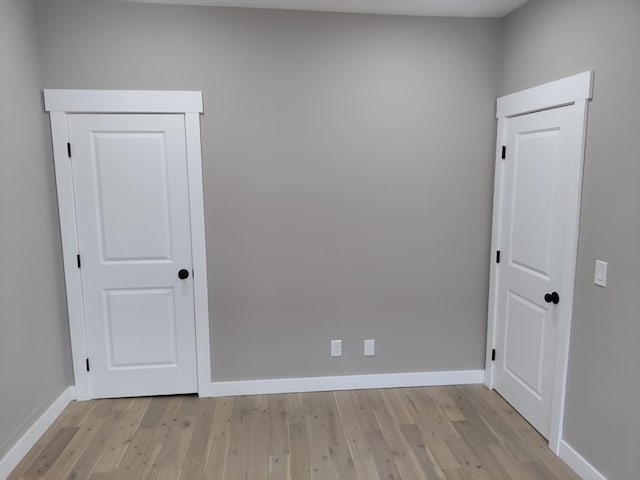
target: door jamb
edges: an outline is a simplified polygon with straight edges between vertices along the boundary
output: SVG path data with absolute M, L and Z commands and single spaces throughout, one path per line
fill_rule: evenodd
M 73 366 L 77 400 L 87 400 L 93 398 L 85 361 L 88 357 L 82 284 L 80 270 L 77 266 L 78 242 L 75 203 L 71 164 L 67 149 L 69 138 L 67 115 L 74 113 L 134 113 L 183 114 L 185 118 L 185 132 L 190 214 L 194 294 L 196 364 L 198 392 L 202 393 L 211 382 L 210 346 L 204 204 L 200 129 L 199 116 L 203 111 L 202 91 L 144 91 L 44 89 L 44 110 L 50 113 L 50 117 L 61 233 L 64 273 L 65 277 Z
M 497 103 L 497 139 L 495 165 L 493 211 L 487 338 L 487 345 L 485 361 L 485 385 L 492 390 L 494 386 L 494 363 L 492 359 L 492 350 L 496 347 L 497 283 L 499 279 L 499 269 L 494 258 L 495 252 L 500 249 L 499 243 L 503 213 L 502 202 L 504 183 L 502 148 L 506 139 L 506 119 L 520 115 L 563 106 L 570 106 L 573 112 L 574 142 L 578 146 L 574 151 L 574 156 L 571 166 L 571 178 L 576 180 L 569 188 L 568 202 L 569 206 L 565 236 L 564 271 L 569 273 L 562 278 L 560 286 L 564 299 L 559 308 L 559 322 L 554 371 L 554 391 L 551 403 L 551 420 L 549 438 L 549 447 L 558 455 L 562 436 L 570 339 L 575 283 L 583 171 L 585 150 L 588 104 L 592 97 L 593 81 L 594 75 L 593 71 L 588 71 L 498 98 Z

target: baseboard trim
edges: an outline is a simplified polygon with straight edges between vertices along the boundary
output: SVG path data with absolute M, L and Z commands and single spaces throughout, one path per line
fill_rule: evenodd
M 19 463 L 45 432 L 53 423 L 71 401 L 76 399 L 75 386 L 69 386 L 61 394 L 20 438 L 0 461 L 0 479 L 6 479 Z
M 607 480 L 607 478 L 603 475 L 572 447 L 564 440 L 561 440 L 558 455 L 565 462 L 584 480 Z
M 374 374 L 316 377 L 287 378 L 238 381 L 213 382 L 200 389 L 199 396 L 214 397 L 259 394 L 274 394 L 324 391 L 411 387 L 474 384 L 482 384 L 484 377 L 484 370 L 465 370 L 461 371 L 415 372 L 404 373 Z

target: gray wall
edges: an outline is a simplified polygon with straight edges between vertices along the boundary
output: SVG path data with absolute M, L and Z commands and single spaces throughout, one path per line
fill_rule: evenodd
M 214 378 L 218 380 L 437 370 L 482 369 L 484 356 L 494 141 L 494 105 L 498 73 L 499 21 L 421 18 L 126 4 L 115 2 L 41 1 L 39 11 L 45 85 L 50 88 L 203 89 L 206 107 L 202 122 Z M 329 339 L 343 338 L 344 357 L 329 358 Z M 361 356 L 364 338 L 377 339 L 376 358 Z
M 37 46 L 37 34 L 33 4 L 30 0 L 0 0 L 0 192 L 0 458 L 72 381 L 64 286 L 51 152 L 47 122 L 41 103 L 42 82 Z
M 640 416 L 638 406 L 640 395 L 640 348 L 640 166 L 640 1 L 531 0 L 528 4 L 507 18 L 505 24 L 505 59 L 501 93 L 507 93 L 590 69 L 595 70 L 594 99 L 590 104 L 574 315 L 571 345 L 565 427 L 565 439 L 610 480 L 640 479 Z M 593 284 L 595 259 L 609 261 L 608 287 L 603 289 Z
M 70 367 L 50 146 L 38 93 L 43 84 L 50 88 L 200 89 L 205 93 L 206 113 L 202 119 L 215 380 L 376 372 L 482 368 L 485 333 L 495 96 L 589 69 L 597 71 L 590 114 L 565 430 L 566 440 L 611 479 L 635 478 L 640 470 L 640 417 L 636 406 L 640 391 L 639 321 L 640 169 L 640 3 L 636 1 L 534 0 L 504 20 L 464 20 L 151 6 L 71 1 L 38 1 L 42 78 L 30 1 L 0 0 L 1 121 L 2 175 L 0 282 L 0 455 L 69 382 Z M 609 286 L 604 290 L 592 284 L 595 258 L 610 262 Z M 330 338 L 345 339 L 342 359 L 327 358 Z M 361 358 L 361 340 L 376 337 L 377 357 Z

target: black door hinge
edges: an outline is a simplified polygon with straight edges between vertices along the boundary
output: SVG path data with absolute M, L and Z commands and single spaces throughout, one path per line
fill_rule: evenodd
M 502 147 L 501 158 L 504 159 L 506 158 L 506 146 L 503 145 Z
M 492 349 L 492 353 L 491 360 L 494 361 L 495 361 L 496 355 L 496 350 L 494 349 Z
M 81 268 L 81 259 L 79 254 L 75 257 L 77 257 L 77 268 Z
M 67 149 L 68 157 L 71 158 L 71 145 L 68 141 L 67 145 Z
M 497 250 L 496 253 L 496 263 L 500 263 L 501 254 L 500 250 Z
M 89 360 L 90 359 L 86 358 L 86 371 L 89 372 L 90 370 L 90 365 Z

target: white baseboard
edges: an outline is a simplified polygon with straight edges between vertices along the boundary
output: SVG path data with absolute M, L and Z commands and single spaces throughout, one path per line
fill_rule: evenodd
M 13 470 L 46 431 L 58 417 L 70 402 L 76 398 L 74 386 L 68 386 L 62 393 L 21 437 L 0 461 L 0 479 L 6 479 Z
M 603 475 L 565 441 L 561 439 L 558 455 L 565 462 L 584 480 L 607 480 L 605 476 Z
M 482 384 L 484 377 L 484 370 L 466 370 L 464 371 L 416 372 L 405 373 L 373 374 L 317 377 L 287 378 L 238 381 L 213 382 L 200 388 L 199 395 L 205 397 L 214 397 L 259 394 L 272 394 L 306 392 L 346 390 L 431 386 L 474 384 Z

